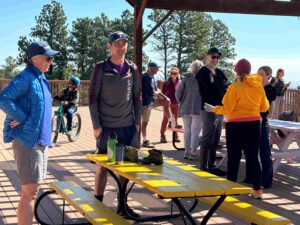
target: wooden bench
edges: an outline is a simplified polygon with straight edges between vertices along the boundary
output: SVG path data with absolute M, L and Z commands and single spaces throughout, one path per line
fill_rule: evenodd
M 40 200 L 48 194 L 56 192 L 59 195 L 65 200 L 86 218 L 90 222 L 86 224 L 103 225 L 124 225 L 131 224 L 114 212 L 101 202 L 95 198 L 92 194 L 87 191 L 73 182 L 67 181 L 60 181 L 58 182 L 54 182 L 49 184 L 52 190 L 41 195 L 37 202 L 36 207 L 37 209 Z M 37 210 L 35 208 L 35 215 L 37 220 L 42 224 L 47 224 L 40 220 L 37 214 Z M 63 211 L 64 214 L 64 208 Z
M 245 202 L 241 202 L 241 201 L 235 198 L 228 196 L 227 196 L 225 200 L 221 206 L 218 209 L 234 216 L 242 219 L 252 224 L 261 225 L 284 225 L 291 224 L 291 221 L 288 219 L 273 213 L 267 211 L 256 207 L 250 204 Z M 205 197 L 201 198 L 197 198 L 197 200 L 205 203 L 209 205 L 212 205 L 217 201 L 218 197 Z

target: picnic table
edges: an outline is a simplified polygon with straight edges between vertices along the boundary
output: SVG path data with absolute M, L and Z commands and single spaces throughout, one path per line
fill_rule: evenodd
M 86 158 L 108 169 L 108 171 L 116 181 L 118 185 L 118 211 L 132 219 L 139 222 L 158 220 L 181 216 L 192 224 L 196 224 L 196 220 L 192 217 L 191 212 L 196 206 L 197 202 L 197 198 L 216 196 L 220 198 L 212 205 L 200 224 L 206 224 L 213 214 L 223 203 L 227 196 L 246 194 L 250 194 L 253 189 L 237 183 L 229 181 L 224 178 L 202 171 L 194 167 L 172 159 L 164 158 L 164 164 L 155 166 L 151 165 L 142 165 L 130 162 L 123 162 L 122 164 L 108 163 L 106 154 L 87 154 Z M 131 214 L 131 210 L 128 209 L 127 198 L 134 184 L 138 184 L 156 194 L 161 198 L 170 199 L 177 205 L 180 213 L 175 214 L 171 213 L 167 215 L 153 216 L 136 216 Z M 182 198 L 194 198 L 194 203 L 189 210 L 182 203 Z M 122 186 L 119 176 L 125 177 L 125 182 Z M 127 185 L 129 181 L 133 182 L 132 186 L 127 191 Z
M 293 158 L 300 157 L 300 123 L 287 121 L 277 120 L 273 119 L 269 119 L 270 133 L 270 143 L 276 145 L 278 149 L 274 148 L 272 148 L 272 155 L 274 159 L 273 165 L 273 169 L 274 173 L 275 174 L 280 164 L 282 159 L 291 159 Z M 295 141 L 296 142 L 298 147 L 296 148 L 290 148 L 291 144 Z M 281 136 L 278 134 L 278 130 L 282 130 L 281 131 L 284 135 L 285 136 Z

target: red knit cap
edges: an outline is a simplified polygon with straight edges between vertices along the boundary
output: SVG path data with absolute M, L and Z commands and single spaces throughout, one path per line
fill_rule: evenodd
M 244 59 L 239 60 L 236 64 L 234 70 L 238 75 L 241 75 L 250 74 L 251 70 L 251 65 L 249 61 L 243 58 Z

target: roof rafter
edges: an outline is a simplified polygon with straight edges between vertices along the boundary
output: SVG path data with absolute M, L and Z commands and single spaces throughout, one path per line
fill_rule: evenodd
M 153 0 L 147 2 L 146 8 L 172 10 L 193 11 L 214 12 L 231 13 L 254 14 L 271 15 L 294 16 L 300 16 L 300 3 L 298 0 L 288 1 L 260 0 L 184 0 L 165 0 L 153 1 Z

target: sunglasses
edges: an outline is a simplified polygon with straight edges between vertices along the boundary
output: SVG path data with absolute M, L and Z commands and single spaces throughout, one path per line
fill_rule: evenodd
M 171 72 L 171 75 L 177 75 L 179 74 L 175 72 Z
M 211 56 L 212 59 L 220 59 L 220 56 Z
M 71 82 L 70 81 L 69 85 L 74 86 L 76 86 L 76 84 L 75 84 Z
M 52 60 L 53 62 L 53 57 L 47 56 L 46 59 L 47 62 L 50 62 Z

